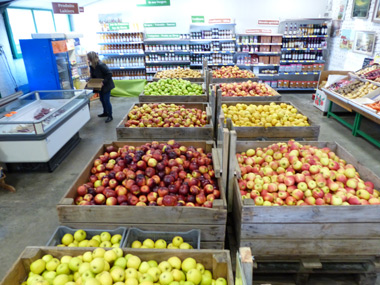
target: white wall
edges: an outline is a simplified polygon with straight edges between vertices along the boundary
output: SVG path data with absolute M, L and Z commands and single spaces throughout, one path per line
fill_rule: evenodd
M 333 37 L 330 42 L 329 48 L 330 52 L 329 57 L 329 61 L 328 70 L 345 70 L 354 71 L 360 69 L 362 66 L 364 58 L 369 57 L 365 55 L 360 54 L 344 49 L 340 49 L 339 45 L 340 43 L 340 37 Z M 375 47 L 375 54 L 380 54 L 380 24 L 372 22 L 372 18 L 375 7 L 376 0 L 372 0 L 371 3 L 368 19 L 352 19 L 351 16 L 353 0 L 349 0 L 347 6 L 345 17 L 342 23 L 342 29 L 360 30 L 369 31 L 375 31 L 377 34 L 377 41 Z M 339 10 L 339 6 L 347 0 L 334 0 L 333 5 L 332 17 L 336 20 Z

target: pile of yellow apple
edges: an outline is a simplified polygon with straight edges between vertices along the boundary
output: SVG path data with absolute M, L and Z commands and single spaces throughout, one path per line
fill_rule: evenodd
M 235 126 L 242 127 L 268 127 L 299 126 L 310 126 L 307 117 L 299 113 L 297 109 L 293 106 L 285 103 L 281 103 L 277 104 L 273 102 L 268 105 L 240 104 L 232 105 L 228 106 L 225 104 L 222 105 L 222 110 L 225 116 L 225 120 L 230 117 Z
M 74 235 L 67 233 L 63 236 L 61 240 L 61 244 L 57 245 L 59 247 L 120 247 L 120 242 L 122 238 L 122 235 L 116 234 L 112 236 L 109 232 L 103 232 L 99 235 L 94 235 L 91 239 L 87 239 L 87 234 L 84 230 L 80 229 L 75 232 Z
M 172 242 L 168 244 L 167 243 L 164 239 L 159 239 L 155 241 L 151 239 L 146 239 L 142 242 L 138 240 L 134 241 L 131 246 L 133 248 L 137 248 L 166 249 L 164 248 L 171 249 L 193 249 L 192 245 L 188 243 L 184 242 L 183 238 L 180 236 L 175 236 L 172 240 Z
M 190 257 L 183 260 L 176 256 L 173 256 L 166 260 L 159 263 L 155 260 L 143 261 L 138 256 L 130 254 L 124 255 L 123 250 L 119 248 L 114 248 L 107 251 L 102 248 L 97 248 L 93 252 L 87 251 L 82 255 L 74 257 L 66 255 L 58 259 L 49 254 L 45 255 L 41 258 L 31 263 L 29 277 L 21 285 L 29 285 L 34 284 L 43 285 L 47 285 L 51 284 L 56 285 L 76 285 L 80 284 L 85 285 L 151 285 L 155 284 L 170 285 L 177 285 L 181 284 L 188 285 L 196 285 L 200 284 L 211 285 L 227 285 L 226 279 L 222 278 L 213 279 L 211 271 L 205 269 L 204 265 Z

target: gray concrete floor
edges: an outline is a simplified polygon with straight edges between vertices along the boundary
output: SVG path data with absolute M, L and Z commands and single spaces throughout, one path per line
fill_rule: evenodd
M 53 173 L 8 173 L 6 181 L 17 189 L 17 193 L 10 193 L 0 188 L 0 281 L 26 246 L 42 246 L 46 244 L 59 223 L 55 206 L 63 196 L 71 184 L 93 155 L 95 151 L 103 142 L 116 140 L 116 127 L 126 113 L 132 103 L 138 102 L 138 98 L 123 98 L 111 97 L 114 113 L 114 119 L 111 123 L 105 124 L 104 119 L 96 117 L 102 110 L 99 100 L 91 102 L 91 119 L 80 132 L 81 142 L 66 158 Z M 313 107 L 310 94 L 285 94 L 283 100 L 292 102 L 313 120 L 321 126 L 319 141 L 336 141 L 350 152 L 356 156 L 359 161 L 380 176 L 380 165 L 378 161 L 380 154 L 380 149 L 360 137 L 353 137 L 348 129 L 335 120 L 323 116 L 319 110 Z M 380 127 L 363 119 L 364 129 L 380 138 Z

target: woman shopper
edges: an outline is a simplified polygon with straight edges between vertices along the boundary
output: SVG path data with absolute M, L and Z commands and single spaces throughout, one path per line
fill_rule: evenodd
M 111 90 L 115 87 L 114 83 L 112 79 L 112 73 L 106 64 L 99 60 L 98 54 L 92 51 L 87 54 L 87 56 L 90 66 L 90 72 L 91 78 L 101 78 L 103 79 L 101 91 L 99 93 L 100 100 L 102 104 L 103 108 L 103 113 L 98 115 L 98 117 L 107 117 L 105 122 L 107 123 L 113 120 L 112 113 L 112 106 L 110 100 L 110 96 Z

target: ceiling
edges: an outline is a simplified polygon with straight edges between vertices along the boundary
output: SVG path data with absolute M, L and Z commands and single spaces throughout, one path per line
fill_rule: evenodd
M 58 0 L 54 1 L 40 0 L 13 0 L 10 6 L 15 7 L 20 7 L 37 8 L 48 9 L 52 9 L 52 2 L 69 3 L 77 3 L 81 7 L 85 7 L 92 4 L 103 1 L 106 1 L 104 0 Z M 9 2 L 9 0 L 0 0 L 0 4 L 2 2 Z

